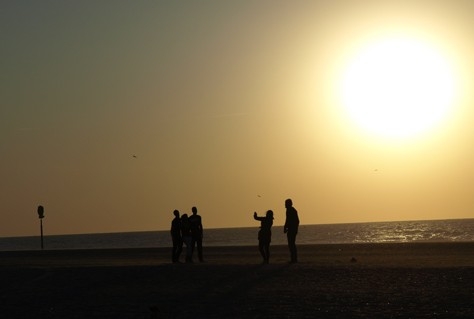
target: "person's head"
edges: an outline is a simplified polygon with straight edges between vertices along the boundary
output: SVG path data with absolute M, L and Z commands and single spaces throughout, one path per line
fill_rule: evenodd
M 197 214 L 197 208 L 196 207 L 192 207 L 192 211 L 193 215 Z
M 174 214 L 175 217 L 179 217 L 180 214 L 178 210 L 174 210 L 173 214 Z
M 291 199 L 286 199 L 285 202 L 285 207 L 288 208 L 292 207 L 293 204 Z
M 269 218 L 273 219 L 273 211 L 272 210 L 268 210 L 266 213 L 266 217 Z
M 183 214 L 181 217 L 182 220 L 184 220 L 188 219 L 188 215 L 187 214 Z

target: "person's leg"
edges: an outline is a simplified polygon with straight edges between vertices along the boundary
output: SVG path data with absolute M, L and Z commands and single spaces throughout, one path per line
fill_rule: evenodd
M 292 237 L 292 252 L 291 256 L 292 262 L 297 262 L 297 255 L 296 238 L 296 233 L 294 233 Z
M 194 252 L 194 249 L 196 244 L 196 240 L 194 236 L 192 236 L 191 239 L 191 254 L 195 253 Z
M 259 241 L 259 251 L 263 259 L 263 263 L 264 262 L 266 261 L 265 244 L 261 241 Z
M 188 263 L 192 263 L 193 243 L 193 242 L 192 238 L 189 237 L 185 239 L 186 247 L 186 262 Z
M 183 240 L 180 238 L 178 242 L 178 244 L 176 254 L 176 262 L 179 262 L 179 259 L 182 251 L 183 245 Z
M 202 262 L 203 260 L 202 243 L 202 239 L 201 237 L 197 239 L 197 243 L 198 257 L 199 261 Z
M 290 251 L 291 258 L 291 262 L 297 262 L 297 255 L 296 242 L 295 244 L 296 238 L 296 233 L 294 232 L 288 232 L 287 235 L 288 242 L 288 246 Z
M 266 263 L 269 263 L 270 253 L 270 244 L 268 241 L 265 245 L 265 251 L 266 259 Z
M 180 240 L 177 238 L 173 238 L 172 240 L 173 244 L 172 253 L 172 262 L 177 262 L 179 258 L 180 246 L 179 248 Z
M 172 255 L 172 262 L 176 262 L 176 253 L 177 249 L 176 242 L 177 241 L 173 240 Z

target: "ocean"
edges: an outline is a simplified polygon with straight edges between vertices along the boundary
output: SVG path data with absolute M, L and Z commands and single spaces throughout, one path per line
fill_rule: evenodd
M 357 243 L 415 242 L 474 242 L 474 219 L 453 219 L 449 220 L 383 222 L 337 224 L 300 225 L 296 244 L 324 244 Z M 155 231 L 91 234 L 63 235 L 44 236 L 44 249 L 51 250 L 90 249 L 137 248 L 160 247 L 171 247 L 171 241 L 169 231 Z M 205 229 L 203 246 L 248 246 L 257 245 L 257 237 L 258 227 Z M 33 250 L 41 250 L 41 243 L 39 235 L 29 237 L 0 237 L 0 251 Z M 273 226 L 272 231 L 272 245 L 286 244 L 286 236 L 283 232 L 283 226 Z

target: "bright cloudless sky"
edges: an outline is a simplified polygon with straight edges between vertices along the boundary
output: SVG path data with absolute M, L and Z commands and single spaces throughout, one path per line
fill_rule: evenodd
M 189 214 L 192 206 L 197 206 L 205 228 L 257 226 L 251 214 L 274 209 L 276 226 L 284 223 L 284 199 L 292 197 L 303 224 L 428 219 L 474 218 L 474 113 L 473 108 L 474 2 L 464 1 L 101 1 L 32 1 L 3 1 L 0 5 L 0 176 L 2 217 L 0 236 L 37 235 L 39 226 L 36 209 L 39 204 L 45 207 L 44 233 L 56 234 L 162 230 L 169 228 L 173 209 Z M 401 141 L 389 141 L 365 134 L 349 123 L 337 101 L 337 74 L 358 45 L 373 36 L 382 36 L 386 32 L 402 32 L 423 37 L 438 44 L 459 72 L 459 98 L 447 120 L 430 134 Z

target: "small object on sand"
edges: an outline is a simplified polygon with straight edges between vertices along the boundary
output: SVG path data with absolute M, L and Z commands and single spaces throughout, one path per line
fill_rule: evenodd
M 161 318 L 160 313 L 160 311 L 158 307 L 156 306 L 151 306 L 150 309 L 150 319 L 157 319 Z
M 357 262 L 357 259 L 354 257 L 353 256 L 350 260 L 351 263 L 353 263 Z

